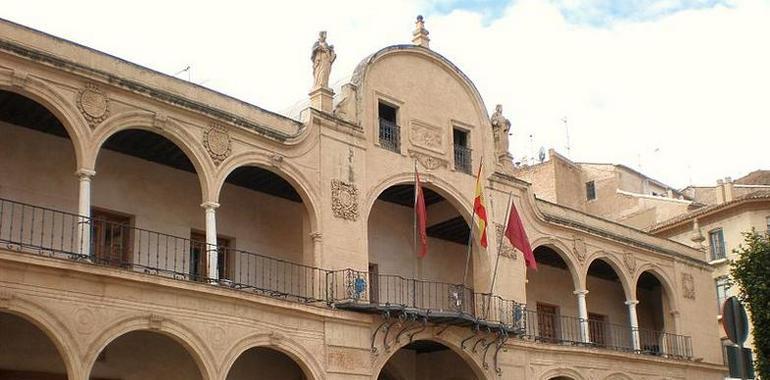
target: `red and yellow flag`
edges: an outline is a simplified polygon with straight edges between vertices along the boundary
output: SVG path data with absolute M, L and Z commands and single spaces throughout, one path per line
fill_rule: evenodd
M 475 223 L 478 229 L 478 233 L 480 245 L 486 249 L 488 245 L 486 228 L 488 223 L 485 201 L 483 193 L 482 176 L 483 159 L 482 159 L 479 167 L 475 189 L 474 208 L 474 212 L 476 216 Z

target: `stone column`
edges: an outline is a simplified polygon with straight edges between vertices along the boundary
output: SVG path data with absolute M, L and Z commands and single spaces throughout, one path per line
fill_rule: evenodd
M 582 289 L 580 290 L 576 290 L 572 293 L 577 296 L 578 306 L 578 312 L 580 333 L 581 341 L 584 343 L 590 343 L 589 327 L 588 320 L 588 313 L 587 309 L 586 296 L 589 292 L 588 290 Z
M 631 325 L 632 341 L 634 350 L 639 351 L 641 350 L 640 341 L 638 321 L 637 315 L 636 306 L 639 302 L 638 300 L 628 300 L 624 303 L 628 306 L 629 319 L 630 327 Z
M 201 206 L 205 212 L 206 246 L 208 278 L 213 281 L 219 279 L 218 266 L 217 267 L 218 257 L 217 241 L 216 218 L 216 209 L 220 206 L 218 203 L 209 201 L 201 204 Z
M 87 169 L 80 169 L 74 173 L 79 180 L 78 214 L 81 217 L 78 222 L 78 232 L 79 238 L 78 242 L 80 249 L 80 254 L 90 258 L 91 252 L 91 222 L 90 218 L 91 214 L 91 179 L 95 175 L 95 171 Z
M 323 235 L 319 232 L 314 232 L 310 234 L 313 244 L 313 257 L 311 262 L 314 267 L 320 267 L 321 265 L 322 251 L 321 253 Z

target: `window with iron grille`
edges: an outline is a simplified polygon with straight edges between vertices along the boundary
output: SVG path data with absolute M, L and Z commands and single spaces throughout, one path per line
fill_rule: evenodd
M 394 152 L 400 153 L 400 128 L 397 122 L 397 108 L 379 101 L 378 108 L 379 132 L 379 143 L 381 147 Z
M 586 196 L 587 200 L 592 200 L 596 199 L 596 195 L 595 182 L 593 181 L 588 181 L 590 182 L 586 182 L 585 187 L 586 185 Z
M 710 232 L 709 233 L 710 250 L 711 256 L 711 260 L 716 260 L 726 258 L 724 238 L 722 229 L 717 229 Z
M 715 285 L 716 289 L 717 299 L 718 314 L 722 314 L 722 306 L 724 302 L 728 296 L 727 292 L 730 287 L 729 281 L 726 276 L 722 276 L 715 279 Z
M 460 129 L 453 129 L 454 159 L 455 165 L 455 169 L 465 173 L 472 174 L 472 160 L 471 155 L 472 151 L 469 147 L 469 143 L 468 132 Z

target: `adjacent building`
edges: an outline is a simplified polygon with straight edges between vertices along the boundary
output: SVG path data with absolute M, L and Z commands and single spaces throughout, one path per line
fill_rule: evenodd
M 0 378 L 91 379 L 243 379 L 261 375 L 283 379 L 721 379 L 725 375 L 713 302 L 716 296 L 711 267 L 699 249 L 597 217 L 583 199 L 586 182 L 594 180 L 597 200 L 604 196 L 604 181 L 621 181 L 626 169 L 615 167 L 607 177 L 575 175 L 575 204 L 535 198 L 542 179 L 518 179 L 501 139 L 509 127 L 499 107 L 491 123 L 487 105 L 473 83 L 454 63 L 431 49 L 423 18 L 419 17 L 411 44 L 388 46 L 365 57 L 337 92 L 327 85 L 335 54 L 322 32 L 312 49 L 314 82 L 306 107 L 291 118 L 76 44 L 4 20 L 0 24 Z M 500 238 L 509 198 L 521 216 L 539 263 L 539 271 L 526 270 L 521 255 Z M 489 247 L 468 246 L 476 170 L 483 162 L 482 181 L 489 211 Z M 415 165 L 424 184 L 428 216 L 429 254 L 419 259 L 414 250 L 413 205 Z M 641 203 L 658 184 L 625 190 Z M 667 202 L 686 208 L 688 204 L 660 188 Z

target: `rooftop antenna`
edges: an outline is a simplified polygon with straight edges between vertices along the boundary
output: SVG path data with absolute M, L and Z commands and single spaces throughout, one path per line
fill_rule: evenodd
M 530 145 L 528 150 L 531 157 L 533 157 L 532 161 L 534 161 L 534 153 L 533 155 L 534 149 L 534 134 L 530 134 L 529 137 L 529 145 Z M 534 164 L 534 162 L 530 162 L 527 164 Z
M 186 67 L 174 74 L 174 76 L 178 76 L 180 74 L 184 72 L 187 72 L 188 80 L 188 82 L 191 81 L 191 67 L 192 66 L 188 65 Z
M 565 116 L 560 120 L 563 122 L 565 130 L 566 140 L 566 144 L 567 156 L 571 158 L 571 148 L 569 132 L 568 125 L 568 120 L 566 116 Z

